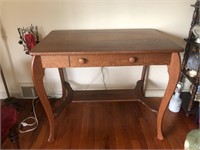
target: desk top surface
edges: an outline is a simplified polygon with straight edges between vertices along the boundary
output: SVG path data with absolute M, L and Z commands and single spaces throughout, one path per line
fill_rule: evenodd
M 108 29 L 104 30 L 55 30 L 51 32 L 43 39 L 31 50 L 30 55 L 38 55 L 73 54 L 87 54 L 110 53 L 149 53 L 164 52 L 162 53 L 169 52 L 179 52 L 183 51 L 183 48 L 179 46 L 172 41 L 167 38 L 165 34 L 157 30 L 151 29 Z

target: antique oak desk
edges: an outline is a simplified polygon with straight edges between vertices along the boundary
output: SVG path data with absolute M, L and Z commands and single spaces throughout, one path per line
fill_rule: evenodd
M 135 89 L 127 90 L 124 95 L 120 94 L 121 90 L 106 90 L 108 96 L 108 92 L 113 92 L 122 99 L 126 99 L 126 95 L 130 95 L 132 99 L 139 101 L 153 111 L 157 113 L 157 138 L 161 140 L 163 139 L 162 126 L 162 121 L 164 113 L 178 81 L 180 70 L 180 61 L 179 52 L 183 51 L 183 49 L 165 37 L 163 33 L 159 31 L 151 29 L 114 29 L 112 30 L 59 30 L 50 32 L 39 44 L 34 47 L 30 54 L 33 56 L 32 63 L 32 76 L 35 87 L 49 121 L 50 129 L 49 137 L 48 141 L 52 142 L 54 139 L 54 117 L 58 115 L 64 107 L 64 106 L 72 101 L 78 91 L 73 91 L 73 90 L 68 82 L 64 81 L 64 76 L 62 68 L 75 67 L 93 67 L 116 66 L 133 66 L 142 65 L 143 69 L 141 79 L 137 83 Z M 168 65 L 169 81 L 164 95 L 157 109 L 148 102 L 148 97 L 144 97 L 143 90 L 143 83 L 144 83 L 146 68 L 150 65 Z M 45 71 L 45 68 L 58 68 L 61 80 L 62 90 L 61 104 L 56 107 L 52 107 L 48 99 L 43 83 L 43 79 Z

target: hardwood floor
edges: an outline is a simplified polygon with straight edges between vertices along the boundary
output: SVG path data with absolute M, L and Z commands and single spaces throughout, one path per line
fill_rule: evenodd
M 152 112 L 139 102 L 99 102 L 95 103 L 91 102 L 73 102 L 64 109 L 64 110 L 56 120 L 56 124 L 55 141 L 51 143 L 47 143 L 49 127 L 46 116 L 40 103 L 35 106 L 39 121 L 39 126 L 35 131 L 22 134 L 20 132 L 20 144 L 22 149 L 184 149 L 184 141 L 187 134 L 190 130 L 199 127 L 194 122 L 194 116 L 186 117 L 184 112 L 182 111 L 176 114 L 172 113 L 167 110 L 164 117 L 163 129 L 165 137 L 164 141 L 159 141 L 156 137 L 156 113 Z M 30 101 L 27 104 L 26 108 L 20 116 L 21 120 L 29 116 L 31 111 L 31 106 Z M 2 145 L 2 149 L 9 149 L 13 148 L 8 139 Z

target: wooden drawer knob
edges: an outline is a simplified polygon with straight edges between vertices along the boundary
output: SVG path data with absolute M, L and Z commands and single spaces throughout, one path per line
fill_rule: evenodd
M 86 59 L 82 58 L 81 58 L 78 60 L 80 64 L 85 64 L 86 63 Z
M 132 63 L 136 62 L 136 58 L 134 57 L 130 57 L 129 60 L 130 63 Z

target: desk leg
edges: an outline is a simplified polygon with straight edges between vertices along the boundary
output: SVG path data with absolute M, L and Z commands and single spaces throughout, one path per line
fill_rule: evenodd
M 32 71 L 32 76 L 35 87 L 38 95 L 42 104 L 47 115 L 50 126 L 50 133 L 48 141 L 50 142 L 54 141 L 54 117 L 52 109 L 48 99 L 46 93 L 43 83 L 44 72 L 45 70 L 42 66 L 41 62 L 41 58 L 38 56 L 33 56 L 32 65 L 31 67 Z
M 178 81 L 180 73 L 180 57 L 178 53 L 172 53 L 170 65 L 168 65 L 168 69 L 169 77 L 168 85 L 163 98 L 160 105 L 157 117 L 157 138 L 161 140 L 163 140 L 164 139 L 162 131 L 162 122 L 164 114 L 164 113 L 169 102 L 171 98 L 176 87 L 176 85 Z
M 158 109 L 157 105 L 155 105 L 151 103 L 150 98 L 146 98 L 144 95 L 144 84 L 146 73 L 148 69 L 149 66 L 143 66 L 143 68 L 141 78 L 139 81 L 137 81 L 135 89 L 135 94 L 138 99 L 136 100 L 141 103 L 151 111 L 155 113 L 159 112 L 158 111 Z M 156 101 L 156 98 L 151 98 L 151 99 L 155 99 Z
M 62 95 L 61 99 L 56 102 L 58 102 L 56 106 L 55 105 L 53 109 L 54 113 L 54 116 L 55 118 L 59 116 L 59 115 L 66 106 L 66 105 L 71 103 L 72 101 L 73 96 L 74 92 L 69 83 L 65 81 L 63 68 L 60 68 L 58 69 L 61 81 L 62 89 Z

